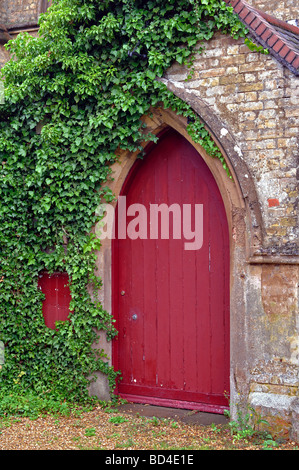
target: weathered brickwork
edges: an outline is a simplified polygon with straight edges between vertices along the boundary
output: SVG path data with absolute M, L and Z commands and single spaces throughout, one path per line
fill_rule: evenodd
M 248 180 L 257 201 L 246 195 L 244 205 L 250 209 L 256 204 L 261 215 L 246 222 L 243 210 L 232 208 L 232 246 L 234 243 L 231 300 L 231 389 L 232 409 L 240 395 L 265 416 L 281 436 L 288 435 L 299 441 L 298 366 L 299 354 L 298 307 L 298 187 L 299 77 L 271 56 L 250 51 L 242 40 L 234 40 L 219 33 L 206 46 L 205 53 L 196 55 L 193 75 L 189 79 L 190 70 L 175 63 L 163 78 L 169 89 L 174 88 L 183 99 L 189 97 L 189 102 L 203 118 L 208 115 L 217 117 L 216 136 L 219 146 L 229 135 L 232 149 L 246 168 L 243 173 L 237 173 L 239 179 Z M 30 0 L 0 0 L 0 24 L 8 25 L 35 22 L 41 9 L 41 2 Z M 247 0 L 249 4 L 284 21 L 295 19 L 298 13 L 298 0 Z M 109 312 L 111 300 L 110 266 L 103 264 L 104 295 L 105 307 Z M 250 253 L 245 253 L 244 240 L 251 229 L 257 231 L 256 240 Z M 8 58 L 8 54 L 0 44 L 0 67 Z M 115 185 L 121 186 L 121 167 L 115 170 Z M 161 111 L 160 117 L 156 113 L 155 124 L 158 129 L 165 117 Z M 104 256 L 109 259 L 110 253 Z
M 279 64 L 270 56 L 251 52 L 241 40 L 237 41 L 225 37 L 219 34 L 216 38 L 210 41 L 205 52 L 196 58 L 195 69 L 192 79 L 187 80 L 189 71 L 176 64 L 168 72 L 166 78 L 175 82 L 179 82 L 205 102 L 220 118 L 224 126 L 233 133 L 236 145 L 254 177 L 264 217 L 265 229 L 265 249 L 279 253 L 294 253 L 297 236 L 297 220 L 296 203 L 298 199 L 296 172 L 298 164 L 299 106 L 299 91 L 298 78 Z
M 8 19 L 7 10 L 6 6 L 4 2 L 0 2 L 0 19 L 2 24 L 6 24 Z

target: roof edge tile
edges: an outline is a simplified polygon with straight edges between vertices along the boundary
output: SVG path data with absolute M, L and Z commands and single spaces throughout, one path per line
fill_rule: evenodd
M 226 4 L 231 6 L 240 19 L 247 28 L 251 36 L 256 41 L 266 49 L 268 49 L 270 54 L 283 65 L 289 69 L 293 73 L 299 77 L 299 29 L 297 26 L 287 23 L 261 11 L 251 6 L 245 0 L 224 0 Z M 283 31 L 292 35 L 291 40 L 283 34 Z M 292 40 L 296 37 L 296 41 Z

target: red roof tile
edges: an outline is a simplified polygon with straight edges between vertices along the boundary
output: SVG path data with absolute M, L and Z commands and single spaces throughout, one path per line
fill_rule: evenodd
M 239 16 L 240 20 L 244 23 L 253 39 L 261 45 L 282 64 L 292 71 L 295 75 L 299 76 L 299 28 L 276 18 L 257 9 L 251 6 L 245 0 L 224 0 L 227 4 L 233 7 L 235 13 Z

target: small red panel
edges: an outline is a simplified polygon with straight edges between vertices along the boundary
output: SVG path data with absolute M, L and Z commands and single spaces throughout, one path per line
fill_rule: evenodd
M 279 200 L 275 198 L 269 198 L 268 201 L 269 207 L 274 207 L 279 206 Z
M 58 272 L 50 275 L 49 273 L 42 273 L 40 274 L 38 283 L 39 287 L 45 295 L 45 299 L 43 303 L 43 314 L 46 326 L 55 330 L 55 321 L 63 321 L 67 320 L 70 312 L 69 308 L 71 297 L 69 286 L 69 278 L 67 273 L 63 272 Z

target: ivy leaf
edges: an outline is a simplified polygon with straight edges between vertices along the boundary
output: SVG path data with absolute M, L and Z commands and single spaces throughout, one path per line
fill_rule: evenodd
M 148 69 L 146 72 L 146 76 L 152 80 L 154 80 L 156 78 L 156 74 L 152 71 Z

